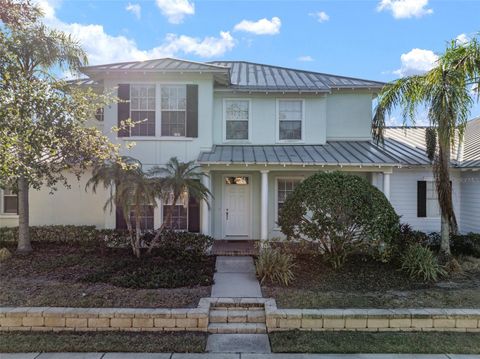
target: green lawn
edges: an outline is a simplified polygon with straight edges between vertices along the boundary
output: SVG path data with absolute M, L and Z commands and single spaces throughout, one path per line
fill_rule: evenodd
M 48 333 L 4 332 L 0 332 L 0 353 L 5 352 L 204 352 L 205 348 L 207 335 L 203 333 L 182 332 L 160 333 L 149 333 L 145 332 L 139 333 L 116 332 L 78 333 L 70 332 Z
M 269 334 L 272 352 L 283 353 L 405 353 L 424 353 L 437 354 L 441 353 L 474 354 L 480 354 L 480 333 L 440 332 L 379 332 L 375 333 L 361 332 L 311 332 L 289 331 L 287 332 L 278 332 Z

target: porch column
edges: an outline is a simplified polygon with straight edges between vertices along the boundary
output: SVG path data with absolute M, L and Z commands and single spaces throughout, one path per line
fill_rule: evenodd
M 268 240 L 268 176 L 269 170 L 261 170 L 261 227 L 261 231 L 260 240 Z
M 383 192 L 387 199 L 390 200 L 390 175 L 392 174 L 384 172 L 383 175 Z
M 210 210 L 207 201 L 203 200 L 201 204 L 201 230 L 204 235 L 210 235 Z M 205 187 L 209 190 L 211 191 L 210 180 L 210 171 L 204 171 L 204 176 L 202 176 L 202 182 Z M 213 197 L 209 197 L 210 202 L 212 198 Z M 212 203 L 210 203 L 211 207 Z

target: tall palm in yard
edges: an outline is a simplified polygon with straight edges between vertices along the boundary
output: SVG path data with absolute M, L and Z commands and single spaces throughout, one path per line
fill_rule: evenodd
M 91 178 L 87 183 L 87 188 L 91 185 L 94 193 L 101 182 L 105 189 L 109 190 L 109 196 L 103 210 L 109 209 L 112 210 L 114 205 L 121 213 L 126 223 L 130 238 L 130 243 L 133 252 L 136 257 L 141 257 L 141 251 L 140 244 L 142 228 L 141 227 L 141 219 L 146 204 L 155 206 L 159 188 L 154 181 L 143 172 L 140 162 L 134 159 L 127 157 L 123 157 L 123 164 L 115 163 L 106 163 L 95 168 Z M 131 216 L 132 212 L 135 226 L 135 230 L 133 229 Z
M 404 123 L 409 117 L 415 124 L 415 113 L 418 108 L 424 106 L 427 110 L 428 118 L 436 136 L 436 141 L 426 141 L 434 146 L 438 143 L 438 150 L 430 148 L 426 151 L 433 154 L 433 169 L 441 214 L 441 251 L 446 257 L 450 256 L 449 234 L 458 230 L 453 206 L 451 185 L 449 171 L 451 148 L 454 144 L 457 134 L 461 137 L 468 119 L 469 111 L 473 101 L 470 95 L 468 70 L 478 75 L 478 56 L 475 64 L 477 70 L 460 65 L 458 52 L 463 52 L 463 45 L 453 43 L 439 60 L 436 66 L 424 75 L 411 76 L 399 79 L 389 84 L 384 88 L 379 96 L 372 127 L 374 138 L 382 142 L 386 116 L 396 107 L 402 107 Z
M 185 194 L 196 199 L 198 201 L 204 200 L 208 202 L 211 192 L 201 182 L 202 177 L 207 175 L 200 171 L 200 166 L 195 165 L 194 161 L 184 162 L 179 162 L 177 158 L 173 156 L 164 167 L 156 166 L 151 169 L 148 173 L 152 178 L 156 178 L 159 182 L 163 192 L 162 199 L 165 203 L 170 203 L 165 214 L 163 223 L 157 232 L 149 247 L 149 254 L 155 245 L 159 240 L 164 228 L 171 225 L 173 213 L 173 209 L 178 200 Z

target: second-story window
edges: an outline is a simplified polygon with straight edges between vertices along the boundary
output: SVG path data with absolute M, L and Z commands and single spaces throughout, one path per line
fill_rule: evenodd
M 161 132 L 162 136 L 186 136 L 186 85 L 181 85 L 179 86 L 162 86 L 161 91 Z
M 279 130 L 278 132 L 279 136 L 279 140 L 302 140 L 302 136 L 303 106 L 303 100 L 291 99 L 293 100 L 278 100 L 278 112 Z
M 250 102 L 247 100 L 225 100 L 225 140 L 248 140 L 249 128 L 250 106 Z
M 130 118 L 136 124 L 130 130 L 130 136 L 155 136 L 155 85 L 131 85 L 130 110 Z

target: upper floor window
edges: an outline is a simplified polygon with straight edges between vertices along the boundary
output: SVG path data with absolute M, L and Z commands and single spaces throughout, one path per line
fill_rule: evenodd
M 288 100 L 278 100 L 278 114 L 279 128 L 278 132 L 280 141 L 287 140 L 302 140 L 302 124 L 304 116 L 304 104 L 303 100 L 290 99 Z
M 18 212 L 18 197 L 16 193 L 9 189 L 3 189 L 5 190 L 0 190 L 0 194 L 4 194 L 0 197 L 1 201 L 0 213 L 9 214 L 17 214 Z
M 130 104 L 130 119 L 136 124 L 130 128 L 130 136 L 155 136 L 155 85 L 131 85 Z
M 225 140 L 249 140 L 249 129 L 250 107 L 250 100 L 225 100 Z
M 186 136 L 186 125 L 187 113 L 186 109 L 187 105 L 187 98 L 186 87 L 184 84 L 179 86 L 161 86 L 161 130 L 162 136 Z

